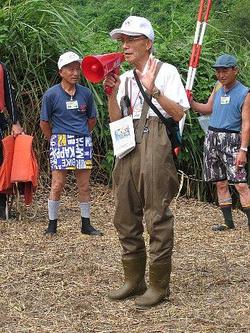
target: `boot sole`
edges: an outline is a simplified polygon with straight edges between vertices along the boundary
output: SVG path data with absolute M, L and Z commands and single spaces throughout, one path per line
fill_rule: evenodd
M 143 305 L 135 304 L 136 309 L 142 311 L 148 310 L 152 308 L 161 304 L 162 303 L 166 302 L 170 302 L 169 298 L 166 297 L 162 299 L 156 303 L 149 305 Z
M 120 298 L 111 298 L 109 295 L 108 298 L 112 301 L 119 301 L 123 300 L 130 299 L 134 298 L 135 296 L 139 296 L 144 294 L 145 293 L 147 289 L 143 290 L 141 290 L 128 295 L 128 296 Z
M 57 232 L 49 232 L 46 230 L 45 229 L 44 236 L 53 237 L 57 235 Z
M 81 231 L 81 232 L 83 235 L 96 236 L 102 236 L 105 234 L 101 233 L 89 233 Z

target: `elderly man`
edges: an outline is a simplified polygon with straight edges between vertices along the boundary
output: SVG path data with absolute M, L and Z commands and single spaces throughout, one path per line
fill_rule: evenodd
M 113 174 L 114 191 L 116 199 L 116 206 L 114 222 L 123 251 L 122 260 L 125 277 L 125 283 L 120 289 L 111 291 L 109 297 L 113 299 L 124 299 L 133 295 L 144 294 L 136 298 L 136 306 L 142 308 L 152 307 L 161 301 L 170 294 L 169 288 L 173 242 L 173 228 L 174 218 L 169 208 L 169 204 L 177 192 L 178 186 L 177 174 L 173 159 L 171 144 L 167 134 L 165 126 L 152 109 L 146 103 L 135 79 L 136 75 L 147 94 L 164 117 L 171 117 L 177 122 L 184 116 L 184 110 L 190 107 L 180 77 L 176 68 L 168 63 L 161 63 L 152 56 L 154 33 L 151 23 L 144 17 L 130 16 L 123 23 L 121 28 L 111 31 L 110 36 L 121 44 L 126 61 L 133 66 L 135 70 L 129 70 L 119 77 L 115 75 L 108 75 L 103 84 L 112 88 L 112 92 L 108 97 L 108 109 L 111 122 L 122 118 L 121 101 L 125 97 L 129 102 L 128 113 L 132 115 L 137 143 L 134 150 L 121 159 L 117 159 Z M 143 236 L 143 218 L 144 218 L 149 236 L 150 249 L 149 288 L 147 289 L 145 282 L 146 251 Z
M 3 137 L 4 131 L 7 130 L 9 122 L 5 117 L 3 111 L 7 110 L 12 126 L 11 130 L 11 134 L 15 136 L 22 133 L 23 130 L 19 122 L 19 115 L 15 101 L 13 90 L 8 70 L 4 64 L 0 62 L 0 93 L 1 97 L 0 114 L 0 166 L 2 165 L 4 156 L 3 157 L 2 143 L 1 141 Z M 6 196 L 4 193 L 0 193 L 0 219 L 6 220 L 7 207 L 6 206 Z
M 250 190 L 247 183 L 247 175 L 245 167 L 247 160 L 247 154 L 250 137 L 250 98 L 249 89 L 236 79 L 239 71 L 236 58 L 232 55 L 224 54 L 217 58 L 214 66 L 218 82 L 213 91 L 206 104 L 196 102 L 192 100 L 191 105 L 193 110 L 203 114 L 211 114 L 208 130 L 206 134 L 204 146 L 204 177 L 205 181 L 215 182 L 217 190 L 219 204 L 224 217 L 225 224 L 213 225 L 213 231 L 219 231 L 233 229 L 235 228 L 232 216 L 232 199 L 230 194 L 228 181 L 233 183 L 240 196 L 240 200 L 242 207 L 248 218 L 249 232 L 250 230 Z
M 96 109 L 92 94 L 89 89 L 78 84 L 80 77 L 80 57 L 75 53 L 70 51 L 61 55 L 58 61 L 59 74 L 61 78 L 61 83 L 54 86 L 46 91 L 43 97 L 41 110 L 40 125 L 45 137 L 50 141 L 50 162 L 52 173 L 52 184 L 48 202 L 49 224 L 46 233 L 52 235 L 56 234 L 57 228 L 58 213 L 61 194 L 64 187 L 68 170 L 74 170 L 75 172 L 79 194 L 79 198 L 81 215 L 81 232 L 84 234 L 101 236 L 103 234 L 94 228 L 90 223 L 90 203 L 89 182 L 92 165 L 92 140 L 91 133 L 96 123 Z

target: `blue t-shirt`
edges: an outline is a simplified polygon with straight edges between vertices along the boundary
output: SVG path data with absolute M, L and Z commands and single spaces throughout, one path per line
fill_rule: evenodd
M 47 90 L 43 96 L 42 101 L 40 120 L 45 121 L 49 121 L 52 125 L 52 134 L 68 134 L 80 136 L 89 136 L 88 121 L 89 118 L 96 118 L 97 114 L 96 107 L 93 98 L 92 92 L 87 88 L 76 83 L 76 91 L 74 96 L 72 98 L 61 86 L 61 84 L 57 84 Z
M 241 131 L 242 118 L 241 114 L 242 110 L 242 106 L 247 95 L 249 91 L 249 89 L 241 83 L 237 81 L 235 85 L 231 89 L 227 91 L 224 90 L 223 86 L 216 91 L 214 97 L 212 113 L 210 119 L 209 125 L 215 128 L 228 130 L 237 132 Z

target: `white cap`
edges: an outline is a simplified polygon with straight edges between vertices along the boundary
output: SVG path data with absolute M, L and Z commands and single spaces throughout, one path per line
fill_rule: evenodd
M 64 66 L 73 62 L 78 61 L 80 62 L 81 61 L 79 56 L 75 53 L 71 51 L 69 51 L 64 53 L 59 57 L 58 64 L 58 68 L 59 70 Z
M 146 18 L 137 16 L 129 16 L 123 23 L 120 29 L 115 29 L 110 32 L 110 35 L 112 39 L 119 39 L 122 33 L 123 34 L 133 36 L 144 35 L 149 39 L 154 42 L 154 32 L 151 23 Z

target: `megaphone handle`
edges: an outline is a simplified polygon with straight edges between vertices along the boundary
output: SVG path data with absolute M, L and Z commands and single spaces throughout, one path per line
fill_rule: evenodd
M 104 90 L 107 95 L 111 95 L 113 90 L 113 88 L 109 86 L 104 86 Z M 114 74 L 119 75 L 120 73 L 120 68 L 119 66 L 115 68 L 111 73 L 112 74 Z
M 109 86 L 104 86 L 104 88 L 105 94 L 110 95 L 112 94 L 113 88 Z

